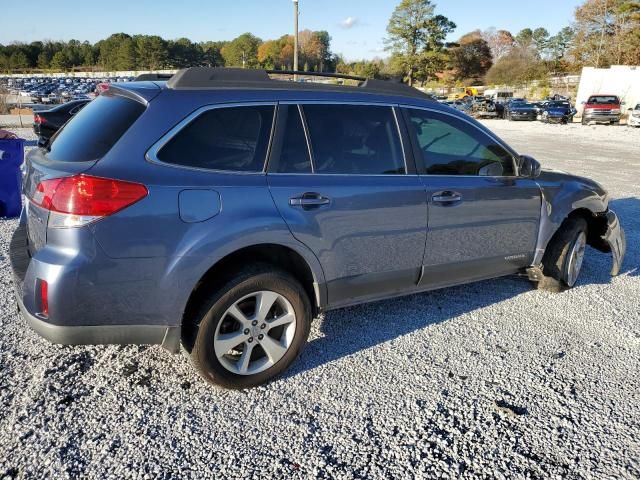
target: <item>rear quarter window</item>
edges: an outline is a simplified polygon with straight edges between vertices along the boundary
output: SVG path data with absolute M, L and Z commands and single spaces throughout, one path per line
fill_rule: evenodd
M 143 104 L 131 99 L 116 95 L 108 95 L 102 94 L 83 108 L 53 137 L 47 154 L 47 158 L 54 161 L 73 162 L 93 161 L 101 158 L 107 153 L 143 112 L 146 108 Z
M 164 163 L 202 169 L 241 172 L 261 172 L 264 168 L 274 115 L 275 106 L 263 105 L 227 107 L 215 108 L 205 111 L 192 120 L 165 144 L 157 153 L 157 159 Z

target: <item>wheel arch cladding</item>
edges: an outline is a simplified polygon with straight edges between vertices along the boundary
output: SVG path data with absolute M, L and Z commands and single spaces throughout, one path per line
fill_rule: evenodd
M 184 336 L 187 340 L 193 336 L 189 334 L 193 326 L 186 323 L 192 318 L 195 311 L 211 289 L 218 288 L 244 267 L 256 263 L 263 263 L 272 265 L 278 269 L 286 271 L 299 281 L 307 294 L 313 309 L 313 316 L 317 315 L 325 303 L 324 282 L 318 271 L 313 269 L 307 258 L 290 246 L 270 243 L 250 245 L 234 251 L 221 258 L 208 268 L 195 285 L 189 296 L 184 312 L 182 323 Z

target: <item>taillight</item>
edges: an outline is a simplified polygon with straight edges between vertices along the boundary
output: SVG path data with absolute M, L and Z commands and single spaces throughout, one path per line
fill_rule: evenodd
M 40 279 L 39 282 L 40 304 L 40 314 L 48 318 L 49 313 L 48 294 L 48 282 Z
M 110 84 L 107 82 L 101 82 L 103 83 L 99 83 L 96 87 L 96 92 L 98 95 L 105 92 L 109 91 L 110 87 Z
M 72 227 L 81 226 L 99 219 L 113 214 L 133 204 L 145 197 L 149 192 L 143 184 L 91 176 L 82 174 L 73 176 L 42 181 L 38 184 L 31 200 L 35 204 L 50 211 L 48 227 Z
M 46 119 L 38 114 L 34 114 L 34 123 L 40 125 L 46 123 Z

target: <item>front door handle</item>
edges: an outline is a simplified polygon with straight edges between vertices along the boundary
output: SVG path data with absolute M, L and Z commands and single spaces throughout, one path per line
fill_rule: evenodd
M 311 192 L 307 192 L 300 196 L 296 197 L 290 197 L 289 202 L 290 206 L 297 207 L 301 207 L 306 210 L 320 207 L 321 206 L 327 205 L 330 203 L 330 199 L 317 193 Z
M 457 192 L 451 191 L 444 191 L 433 194 L 431 198 L 434 203 L 441 204 L 452 204 L 457 203 L 462 201 L 462 195 Z

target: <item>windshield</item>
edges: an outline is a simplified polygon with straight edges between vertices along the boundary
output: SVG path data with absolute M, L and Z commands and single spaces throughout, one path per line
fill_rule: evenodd
M 618 104 L 619 102 L 618 98 L 615 96 L 594 96 L 590 97 L 587 103 L 592 104 Z
M 142 113 L 145 109 L 144 105 L 134 100 L 120 96 L 102 94 L 88 104 L 63 127 L 52 139 L 47 156 L 50 160 L 68 162 L 77 162 L 97 160 L 106 154 Z
M 569 108 L 571 106 L 569 102 L 557 101 L 553 101 L 555 102 L 550 102 L 548 105 L 552 107 L 565 107 Z

